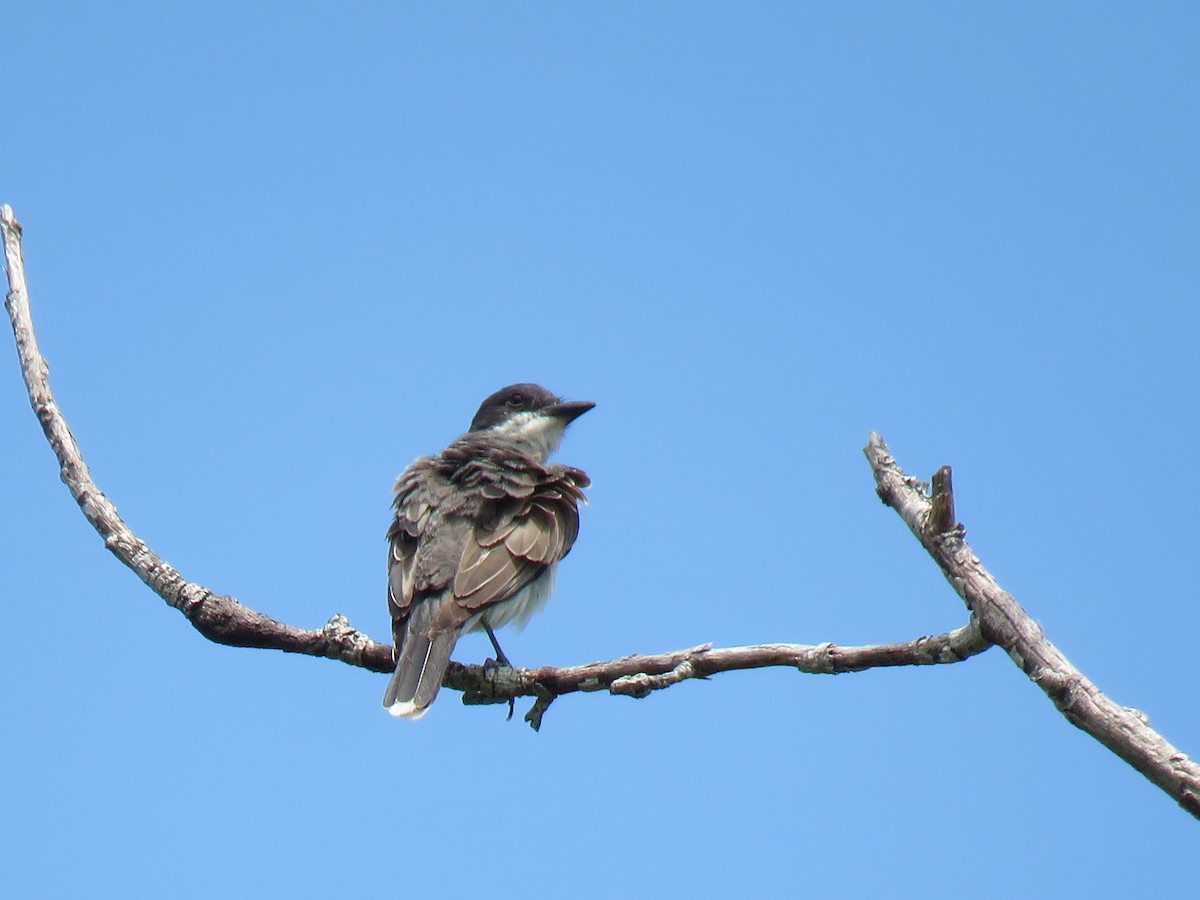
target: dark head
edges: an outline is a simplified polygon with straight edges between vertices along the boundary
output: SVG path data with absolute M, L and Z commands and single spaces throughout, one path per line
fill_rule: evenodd
M 515 442 L 528 444 L 532 453 L 543 459 L 556 448 L 566 426 L 596 405 L 589 401 L 564 401 L 541 386 L 529 383 L 521 383 L 508 386 L 494 393 L 484 400 L 471 423 L 470 432 L 490 430 L 501 434 Z

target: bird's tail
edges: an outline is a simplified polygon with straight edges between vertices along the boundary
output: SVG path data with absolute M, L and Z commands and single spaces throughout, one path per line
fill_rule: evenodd
M 436 604 L 429 601 L 417 604 L 405 626 L 405 632 L 395 670 L 385 692 L 383 704 L 391 715 L 415 720 L 422 717 L 437 695 L 450 662 L 450 656 L 461 634 L 461 627 L 438 628 L 433 621 Z

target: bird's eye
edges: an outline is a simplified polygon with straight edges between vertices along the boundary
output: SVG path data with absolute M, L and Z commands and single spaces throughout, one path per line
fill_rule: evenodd
M 525 398 L 519 394 L 515 394 L 507 398 L 506 403 L 507 406 L 514 409 L 519 408 L 525 404 Z

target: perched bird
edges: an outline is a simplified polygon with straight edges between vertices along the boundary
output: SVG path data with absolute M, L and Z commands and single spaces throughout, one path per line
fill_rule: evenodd
M 389 529 L 388 598 L 393 627 L 395 669 L 382 702 L 392 715 L 416 719 L 422 716 L 436 697 L 458 638 L 469 631 L 485 629 L 501 663 L 508 665 L 492 631 L 512 621 L 522 628 L 552 595 L 557 564 L 570 550 L 578 534 L 578 502 L 587 502 L 582 490 L 591 483 L 584 471 L 545 461 L 557 447 L 567 425 L 596 405 L 587 401 L 564 401 L 539 385 L 524 383 L 505 387 L 484 400 L 467 431 L 438 455 L 418 458 L 398 477 L 394 490 L 395 517 Z

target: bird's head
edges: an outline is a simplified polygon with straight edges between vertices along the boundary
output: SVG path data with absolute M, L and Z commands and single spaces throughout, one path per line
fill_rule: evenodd
M 528 383 L 519 383 L 502 388 L 484 400 L 471 423 L 470 432 L 489 432 L 519 445 L 537 459 L 544 461 L 557 447 L 568 424 L 595 406 L 592 401 L 565 401 L 539 385 Z

